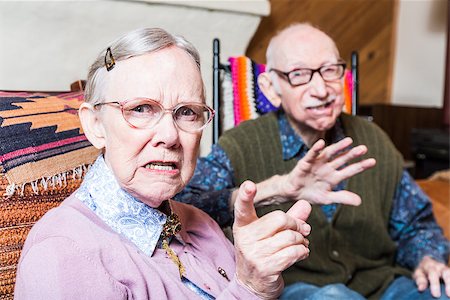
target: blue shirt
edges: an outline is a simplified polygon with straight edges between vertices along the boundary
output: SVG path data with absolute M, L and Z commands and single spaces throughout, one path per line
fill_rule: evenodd
M 388 228 L 391 237 L 398 245 L 396 260 L 399 265 L 412 269 L 416 267 L 422 258 L 427 255 L 441 262 L 446 263 L 448 259 L 449 247 L 449 242 L 443 235 L 442 229 L 438 226 L 434 218 L 431 204 L 429 199 L 411 177 L 407 171 L 403 171 L 402 177 L 396 189 Z M 236 186 L 231 163 L 224 150 L 217 144 L 212 146 L 212 150 L 208 156 L 198 159 L 196 169 L 193 177 L 186 188 L 175 197 L 182 202 L 189 203 L 205 211 L 222 226 L 232 223 L 232 210 L 229 206 L 229 199 Z M 301 159 L 309 150 L 303 140 L 298 136 L 290 125 L 284 113 L 280 111 L 278 118 L 283 157 L 284 161 L 293 158 Z M 331 133 L 333 144 L 345 137 L 339 118 Z M 325 214 L 330 222 L 337 207 L 336 204 L 322 205 Z M 341 182 L 333 190 L 338 191 L 344 188 L 346 182 Z

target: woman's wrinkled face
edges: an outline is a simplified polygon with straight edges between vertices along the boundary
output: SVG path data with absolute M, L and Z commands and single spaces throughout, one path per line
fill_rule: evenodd
M 152 207 L 158 207 L 163 201 L 172 197 L 187 184 L 193 173 L 198 155 L 201 133 L 188 133 L 177 128 L 170 113 L 166 113 L 154 127 L 149 129 L 132 128 L 124 119 L 119 105 L 103 105 L 99 111 L 100 117 L 104 130 L 104 156 L 107 164 L 113 172 L 120 185 L 136 198 Z M 114 69 L 109 72 L 105 87 L 105 96 L 104 102 L 116 101 L 120 102 L 137 98 L 148 98 L 158 101 L 164 108 L 169 109 L 181 102 L 204 103 L 203 84 L 200 73 L 193 59 L 184 51 L 176 47 L 170 47 L 153 53 L 131 58 L 117 63 Z

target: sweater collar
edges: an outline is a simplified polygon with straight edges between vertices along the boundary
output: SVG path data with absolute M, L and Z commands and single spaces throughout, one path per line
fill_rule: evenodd
M 165 214 L 156 209 L 149 206 L 140 201 L 121 188 L 113 174 L 106 164 L 102 155 L 100 155 L 91 167 L 86 175 L 84 180 L 77 192 L 76 196 L 85 204 L 112 229 L 129 240 L 139 248 L 144 253 L 151 256 L 158 244 L 162 230 L 167 218 Z M 178 233 L 175 237 L 183 243 L 182 236 Z
M 280 109 L 277 114 L 280 135 L 280 139 L 282 147 L 283 160 L 289 160 L 295 157 L 303 157 L 309 149 L 305 143 L 302 139 L 295 131 L 290 124 L 284 111 Z M 344 130 L 340 118 L 338 118 L 335 125 L 331 130 L 330 134 L 332 143 L 336 143 L 345 137 Z

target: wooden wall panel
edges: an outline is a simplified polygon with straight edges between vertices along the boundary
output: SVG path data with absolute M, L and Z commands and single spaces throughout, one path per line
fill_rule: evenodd
M 359 53 L 360 65 L 360 104 L 389 103 L 390 99 L 393 60 L 394 54 L 394 38 L 397 4 L 397 0 L 271 0 L 271 14 L 262 20 L 258 29 L 247 50 L 247 55 L 258 62 L 265 63 L 265 51 L 271 37 L 279 30 L 294 22 L 309 22 L 325 31 L 335 40 L 343 59 L 349 61 L 351 52 L 356 49 Z
M 405 159 L 410 160 L 414 159 L 411 152 L 412 140 L 412 130 L 415 128 L 442 129 L 443 110 L 436 108 L 415 107 L 405 106 L 397 106 L 382 104 L 363 106 L 359 108 L 362 115 L 369 115 L 373 117 L 373 121 L 381 127 L 389 136 L 397 148 L 402 154 Z

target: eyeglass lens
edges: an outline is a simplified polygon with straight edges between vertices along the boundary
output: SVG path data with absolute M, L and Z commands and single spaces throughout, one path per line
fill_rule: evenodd
M 302 69 L 294 70 L 288 73 L 288 77 L 292 85 L 298 85 L 308 83 L 312 78 L 315 72 L 317 72 L 321 75 L 324 80 L 335 80 L 341 78 L 344 70 L 344 66 L 340 64 L 333 65 L 329 65 L 323 66 L 317 70 L 307 69 Z

